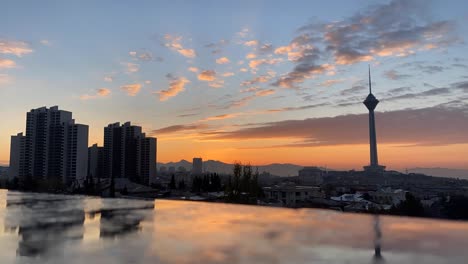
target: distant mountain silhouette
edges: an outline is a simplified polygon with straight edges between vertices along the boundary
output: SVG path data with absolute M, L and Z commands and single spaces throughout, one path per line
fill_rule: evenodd
M 259 173 L 267 172 L 273 175 L 280 176 L 298 176 L 298 171 L 304 167 L 299 165 L 291 164 L 283 164 L 275 163 L 273 164 L 258 166 L 252 165 L 254 171 L 258 168 Z M 203 162 L 203 167 L 204 171 L 213 172 L 224 174 L 228 174 L 232 173 L 233 169 L 233 164 L 230 164 L 219 161 L 212 160 L 208 160 Z M 192 163 L 186 160 L 182 160 L 178 162 L 161 163 L 157 163 L 158 171 L 161 166 L 166 166 L 167 168 L 172 166 L 176 168 L 176 169 L 181 166 L 188 170 L 192 170 Z
M 441 168 L 437 167 L 435 168 L 414 168 L 408 169 L 408 173 L 420 173 L 432 176 L 444 177 L 453 178 L 468 179 L 468 170 L 464 169 L 459 169 Z
M 452 178 L 468 179 L 468 169 L 433 168 L 412 168 L 408 169 L 408 173 L 420 173 L 432 176 Z M 259 173 L 268 172 L 273 175 L 280 176 L 297 176 L 299 170 L 303 168 L 304 166 L 293 164 L 287 164 L 273 163 L 273 164 L 258 166 L 252 165 L 254 169 L 258 168 Z M 226 174 L 232 174 L 233 164 L 226 163 L 214 160 L 208 160 L 203 162 L 203 167 L 205 171 Z M 182 160 L 178 162 L 157 163 L 158 171 L 161 166 L 169 167 L 174 166 L 176 169 L 181 166 L 183 167 L 189 172 L 192 168 L 192 163 L 186 160 Z

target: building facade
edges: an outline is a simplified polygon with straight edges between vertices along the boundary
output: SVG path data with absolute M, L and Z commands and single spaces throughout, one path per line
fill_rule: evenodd
M 323 183 L 324 179 L 325 172 L 319 168 L 317 167 L 304 167 L 303 169 L 299 170 L 298 174 L 298 178 L 301 184 L 304 185 L 319 185 Z
M 36 181 L 44 180 L 49 181 L 54 180 L 61 181 L 67 185 L 77 181 L 81 181 L 87 176 L 88 156 L 87 146 L 88 142 L 88 125 L 76 124 L 70 112 L 58 109 L 58 105 L 48 108 L 44 107 L 33 109 L 27 113 L 26 124 L 26 131 L 25 136 L 21 133 L 11 137 L 10 163 L 13 167 L 10 171 L 10 176 L 19 178 L 23 183 L 31 180 Z
M 141 127 L 132 125 L 129 121 L 121 125 L 117 123 L 110 124 L 104 128 L 104 160 L 103 164 L 104 170 L 104 177 L 111 178 L 126 178 L 135 182 L 147 185 L 151 183 L 152 178 L 156 176 L 156 164 L 157 142 L 157 138 L 148 137 L 143 133 Z
M 100 178 L 104 176 L 104 149 L 103 147 L 99 147 L 97 144 L 93 144 L 92 146 L 88 148 L 88 177 L 95 179 Z
M 203 171 L 203 162 L 202 158 L 193 158 L 192 169 L 192 175 L 196 176 L 198 175 L 202 175 Z

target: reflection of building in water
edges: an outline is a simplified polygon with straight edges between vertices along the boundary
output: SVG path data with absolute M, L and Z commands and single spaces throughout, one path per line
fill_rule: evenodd
M 114 237 L 134 232 L 140 230 L 140 223 L 144 218 L 144 214 L 138 211 L 138 209 L 106 209 L 100 211 L 100 237 Z
M 81 240 L 83 236 L 84 210 L 83 211 L 80 199 L 72 199 L 68 200 L 62 199 L 41 199 L 41 197 L 34 197 L 8 196 L 6 209 L 5 226 L 5 230 L 18 230 L 19 241 L 17 254 L 21 256 L 36 256 L 47 255 L 50 251 L 61 250 L 57 248 L 63 246 L 65 241 L 76 240 Z M 41 196 L 35 193 L 34 196 Z M 30 196 L 26 193 L 25 196 Z

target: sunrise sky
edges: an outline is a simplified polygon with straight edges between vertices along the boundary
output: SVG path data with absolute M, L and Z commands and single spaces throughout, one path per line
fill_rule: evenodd
M 1 1 L 0 25 L 0 164 L 8 164 L 10 136 L 25 130 L 25 113 L 33 108 L 57 105 L 62 109 L 72 111 L 77 122 L 90 126 L 90 144 L 103 142 L 103 127 L 110 123 L 130 121 L 143 127 L 146 133 L 158 138 L 158 161 L 167 162 L 199 156 L 226 162 L 241 161 L 258 165 L 278 162 L 323 166 L 339 169 L 360 169 L 369 162 L 367 110 L 362 103 L 367 94 L 367 65 L 371 64 L 374 94 L 380 101 L 376 115 L 379 162 L 391 169 L 422 167 L 468 168 L 468 54 L 466 40 L 468 33 L 468 1 L 363 1 L 307 1 L 27 1 Z

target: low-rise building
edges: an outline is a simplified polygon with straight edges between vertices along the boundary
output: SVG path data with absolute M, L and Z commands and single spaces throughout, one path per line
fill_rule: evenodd
M 284 206 L 296 206 L 297 203 L 305 201 L 310 198 L 321 198 L 325 197 L 320 187 L 314 186 L 299 186 L 293 183 L 281 183 L 283 184 L 276 185 L 269 187 L 264 187 L 263 190 L 267 199 L 272 200 L 281 201 Z

